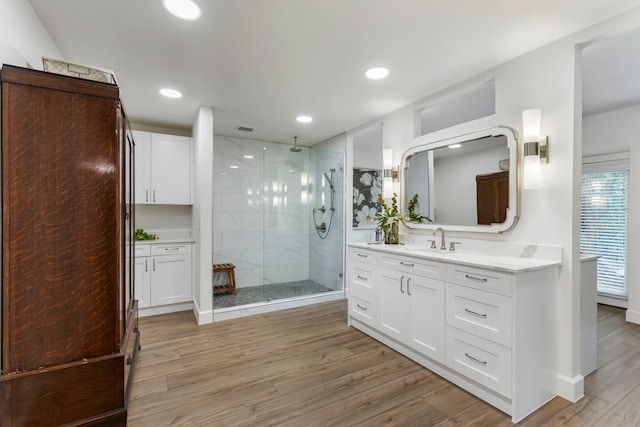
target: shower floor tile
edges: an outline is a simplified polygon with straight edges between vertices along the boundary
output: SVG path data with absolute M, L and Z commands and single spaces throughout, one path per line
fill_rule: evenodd
M 268 300 L 273 300 L 324 293 L 333 291 L 333 290 L 310 280 L 302 280 L 304 281 L 290 282 L 251 287 L 236 288 L 236 294 L 222 294 L 214 295 L 214 309 L 224 308 L 257 303 L 264 302 Z

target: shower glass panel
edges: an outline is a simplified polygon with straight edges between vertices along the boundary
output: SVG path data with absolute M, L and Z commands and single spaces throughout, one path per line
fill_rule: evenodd
M 242 305 L 261 304 L 279 300 L 300 298 L 343 290 L 343 251 L 344 181 L 343 176 L 344 144 L 324 145 L 292 151 L 290 145 L 237 138 L 216 136 L 214 144 L 214 263 L 231 263 L 235 264 L 236 294 L 214 295 L 214 311 Z M 337 145 L 337 151 L 329 150 Z

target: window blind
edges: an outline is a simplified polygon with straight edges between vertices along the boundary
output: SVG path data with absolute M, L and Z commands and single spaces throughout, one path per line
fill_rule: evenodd
M 618 170 L 583 174 L 581 188 L 581 239 L 580 248 L 582 253 L 599 255 L 597 278 L 598 294 L 622 298 L 627 298 L 627 209 L 629 170 Z

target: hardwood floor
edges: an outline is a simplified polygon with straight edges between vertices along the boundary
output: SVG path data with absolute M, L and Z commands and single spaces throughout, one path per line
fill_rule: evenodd
M 142 343 L 129 411 L 129 426 L 293 426 L 511 426 L 510 417 L 358 331 L 346 325 L 346 301 L 337 301 L 200 326 L 196 324 L 191 312 L 183 312 L 140 319 Z M 640 426 L 640 325 L 625 323 L 623 310 L 605 306 L 599 306 L 599 369 L 587 377 L 585 398 L 574 404 L 557 397 L 519 424 L 525 426 Z

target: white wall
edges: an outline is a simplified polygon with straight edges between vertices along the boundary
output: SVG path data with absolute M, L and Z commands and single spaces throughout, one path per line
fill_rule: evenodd
M 42 55 L 56 58 L 62 58 L 62 54 L 47 33 L 27 0 L 2 0 L 0 19 L 0 63 L 22 66 L 30 65 L 37 69 L 42 69 Z
M 194 267 L 194 310 L 198 324 L 211 323 L 213 319 L 212 271 L 213 226 L 212 209 L 213 179 L 212 174 L 214 157 L 213 146 L 214 120 L 212 107 L 200 107 L 193 128 L 193 157 L 194 196 L 192 210 L 192 223 L 195 240 Z
M 590 116 L 583 118 L 583 137 L 582 146 L 583 156 L 590 156 L 629 152 L 633 145 L 637 145 L 640 137 L 640 106 L 636 106 Z

